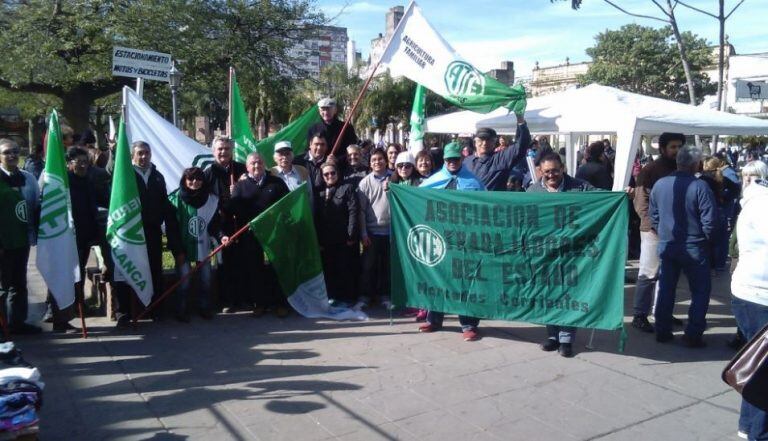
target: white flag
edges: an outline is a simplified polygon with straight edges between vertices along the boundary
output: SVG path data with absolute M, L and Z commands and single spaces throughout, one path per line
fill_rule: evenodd
M 78 255 L 75 238 L 75 228 L 72 213 L 67 170 L 61 132 L 57 113 L 54 109 L 50 118 L 47 137 L 46 165 L 42 177 L 42 191 L 40 221 L 38 229 L 36 264 L 48 288 L 60 309 L 70 306 L 75 300 L 74 284 L 80 280 L 80 272 Z

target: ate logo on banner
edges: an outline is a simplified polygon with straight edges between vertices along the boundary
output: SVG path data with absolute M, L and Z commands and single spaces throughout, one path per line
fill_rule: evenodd
M 198 216 L 195 216 L 189 219 L 188 226 L 188 232 L 192 237 L 199 238 L 202 234 L 206 228 L 206 224 L 202 217 Z
M 27 222 L 28 217 L 27 216 L 27 205 L 25 200 L 21 200 L 16 204 L 15 209 L 15 214 L 17 218 L 18 219 L 22 222 Z
M 66 232 L 69 228 L 67 202 L 67 190 L 62 179 L 57 176 L 45 173 L 45 193 L 41 208 L 39 232 L 38 233 L 39 237 L 45 239 L 50 239 L 58 236 Z
M 485 87 L 485 79 L 484 75 L 471 65 L 462 61 L 453 61 L 448 66 L 444 75 L 445 83 L 449 93 L 456 96 L 477 95 L 483 95 Z
M 444 259 L 446 252 L 446 243 L 443 237 L 435 230 L 425 225 L 416 225 L 410 229 L 407 239 L 407 244 L 409 252 L 414 259 L 430 267 L 437 265 Z
M 116 224 L 118 225 L 115 233 L 118 238 L 130 244 L 139 245 L 145 244 L 145 239 L 141 214 L 141 206 L 138 198 L 134 198 L 126 203 L 110 214 L 108 224 L 108 230 L 111 230 L 112 225 Z

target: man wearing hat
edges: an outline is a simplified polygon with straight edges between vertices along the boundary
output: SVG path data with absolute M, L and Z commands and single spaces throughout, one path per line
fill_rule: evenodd
M 494 151 L 498 134 L 491 128 L 481 128 L 477 130 L 474 139 L 475 153 L 467 157 L 465 161 L 466 166 L 485 186 L 489 191 L 505 191 L 508 178 L 512 169 L 519 163 L 525 161 L 526 148 L 531 144 L 530 132 L 522 115 L 517 115 L 518 124 L 515 143 L 502 151 L 498 152 Z
M 328 151 L 329 154 L 334 146 L 337 140 L 341 135 L 341 141 L 337 150 L 335 153 L 341 156 L 344 156 L 347 146 L 358 143 L 358 139 L 353 126 L 349 124 L 342 135 L 341 132 L 344 123 L 336 117 L 338 113 L 336 102 L 334 99 L 326 97 L 319 100 L 318 105 L 319 111 L 322 121 L 317 123 L 309 128 L 308 133 L 308 141 L 310 141 L 313 135 L 320 132 L 325 132 Z
M 444 163 L 443 168 L 424 181 L 419 187 L 465 191 L 485 191 L 485 186 L 472 172 L 462 165 L 463 159 L 461 153 L 461 146 L 454 141 L 445 146 L 443 155 Z M 462 329 L 463 339 L 467 341 L 475 341 L 480 338 L 477 329 L 479 322 L 479 318 L 459 315 L 459 321 Z M 430 310 L 427 314 L 427 322 L 419 327 L 419 331 L 427 333 L 435 332 L 442 328 L 444 313 Z
M 294 190 L 300 185 L 308 180 L 308 172 L 306 168 L 300 165 L 294 165 L 293 162 L 294 157 L 292 148 L 292 144 L 288 141 L 280 141 L 275 144 L 273 158 L 276 164 L 271 170 L 274 175 L 282 179 L 290 191 Z

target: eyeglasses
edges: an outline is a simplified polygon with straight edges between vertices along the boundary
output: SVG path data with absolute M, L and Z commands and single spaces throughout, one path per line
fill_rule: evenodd
M 89 160 L 86 158 L 82 158 L 80 159 L 74 159 L 70 160 L 70 163 L 74 165 L 84 166 L 89 164 Z
M 324 176 L 336 176 L 337 174 L 337 172 L 333 171 L 329 172 L 325 172 L 321 174 Z
M 559 175 L 563 172 L 559 169 L 553 169 L 551 170 L 543 170 L 541 171 L 542 175 Z
M 1 154 L 6 156 L 15 155 L 19 155 L 20 153 L 20 149 L 18 149 L 14 148 L 14 149 L 5 150 L 1 152 L 0 153 Z
M 204 179 L 200 177 L 188 177 L 190 178 L 185 178 L 187 182 L 199 181 L 203 181 Z
M 399 168 L 408 168 L 413 167 L 413 165 L 409 163 L 403 163 L 395 165 L 397 166 L 395 167 Z

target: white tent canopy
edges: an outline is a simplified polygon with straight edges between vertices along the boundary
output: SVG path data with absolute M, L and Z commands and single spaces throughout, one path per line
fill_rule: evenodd
M 628 183 L 631 166 L 639 145 L 641 135 L 655 135 L 665 132 L 678 132 L 687 135 L 768 135 L 768 121 L 691 106 L 684 104 L 622 91 L 615 88 L 593 84 L 586 87 L 530 99 L 524 116 L 532 133 L 557 133 L 566 135 L 566 154 L 569 171 L 576 168 L 577 135 L 595 133 L 613 133 L 617 135 L 615 176 L 613 190 L 622 190 Z M 480 127 L 490 127 L 501 133 L 515 133 L 517 122 L 514 114 L 507 114 L 504 108 L 489 114 L 481 114 L 465 111 L 435 117 L 427 118 L 425 132 L 448 133 L 473 132 Z M 449 128 L 451 123 L 455 123 L 454 129 Z

